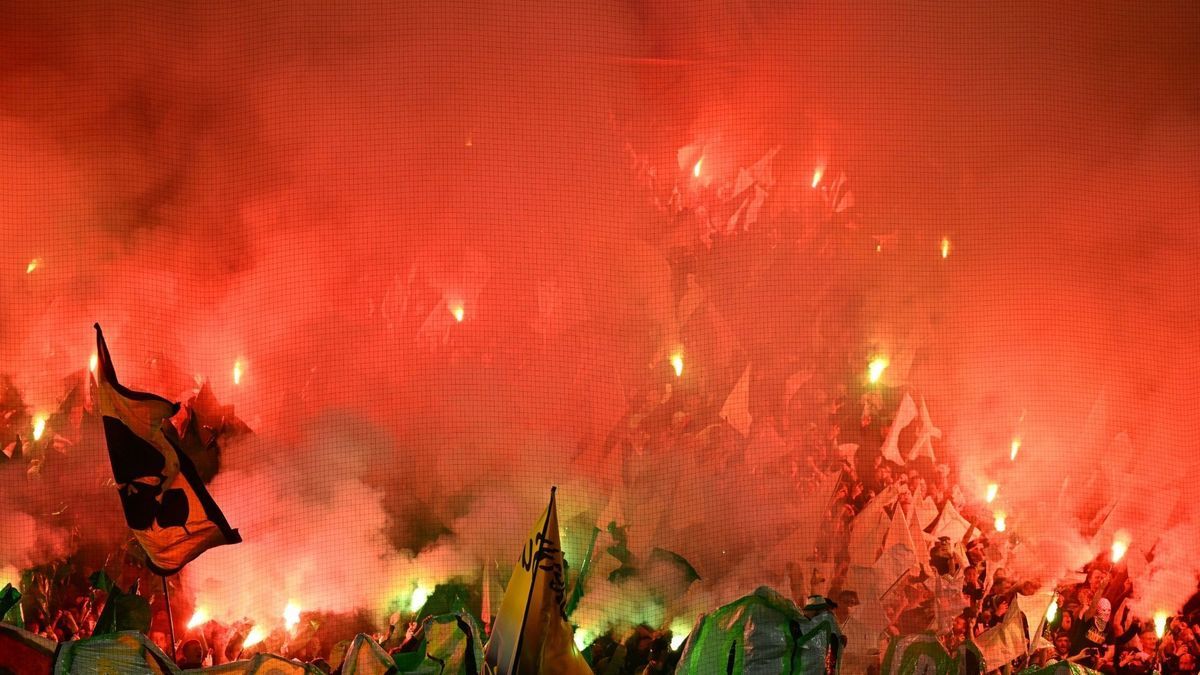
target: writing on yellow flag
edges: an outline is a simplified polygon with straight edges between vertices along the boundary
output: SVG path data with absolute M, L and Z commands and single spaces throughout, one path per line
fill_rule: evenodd
M 555 499 L 555 489 L 552 487 L 549 505 L 532 529 L 523 544 L 517 564 L 514 568 L 485 650 L 484 673 L 494 675 L 588 675 L 592 672 L 574 645 L 572 631 L 564 610 L 565 596 L 564 565 Z

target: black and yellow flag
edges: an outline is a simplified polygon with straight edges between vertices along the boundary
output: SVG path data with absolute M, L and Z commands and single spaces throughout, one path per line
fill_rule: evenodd
M 148 557 L 150 569 L 159 574 L 168 575 L 178 571 L 209 548 L 241 542 L 238 532 L 231 528 L 205 487 L 191 461 L 177 446 L 178 436 L 168 420 L 179 410 L 179 405 L 155 395 L 131 390 L 120 384 L 101 330 L 97 323 L 97 402 L 102 418 L 111 465 L 127 523 Z
M 530 532 L 508 585 L 485 650 L 484 675 L 588 675 L 592 672 L 573 642 L 573 630 L 564 612 L 565 596 L 564 565 L 555 499 L 555 491 L 552 487 L 549 506 Z

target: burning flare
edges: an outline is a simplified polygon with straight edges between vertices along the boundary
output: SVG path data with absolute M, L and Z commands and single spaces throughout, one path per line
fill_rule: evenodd
M 670 642 L 670 649 L 674 651 L 678 650 L 686 640 L 689 634 L 691 629 L 690 625 L 681 621 L 675 621 L 670 626 L 670 631 L 672 635 Z
M 1046 623 L 1052 623 L 1055 619 L 1058 612 L 1058 604 L 1057 598 L 1051 602 L 1047 609 L 1046 614 Z
M 698 178 L 701 176 L 701 172 L 702 164 L 704 159 L 703 155 L 695 164 L 692 171 L 693 177 Z
M 589 635 L 581 629 L 574 633 L 573 637 L 575 645 L 579 651 L 585 650 L 591 639 Z
M 890 363 L 886 357 L 876 357 L 869 363 L 868 370 L 868 378 L 870 383 L 875 384 L 879 382 L 884 372 Z
M 264 630 L 257 626 L 253 626 L 243 642 L 243 648 L 248 648 L 261 642 L 266 638 L 267 634 Z
M 1018 438 L 1014 438 L 1011 444 L 1010 457 L 1010 461 L 1015 461 L 1019 450 L 1021 446 L 1021 440 L 1018 436 Z
M 45 431 L 47 420 L 46 415 L 38 415 L 34 417 L 33 422 L 32 437 L 34 441 L 40 441 Z
M 42 258 L 33 258 L 28 264 L 26 268 L 26 274 L 30 274 L 35 271 L 42 261 Z
M 670 362 L 677 377 L 681 377 L 684 367 L 683 357 L 681 352 L 677 352 L 671 355 Z
M 1167 613 L 1160 611 L 1155 614 L 1153 620 L 1155 633 L 1158 639 L 1162 640 L 1165 635 L 1168 617 Z
M 818 166 L 814 171 L 811 186 L 814 190 L 818 186 L 822 178 L 824 170 L 824 166 Z
M 1005 532 L 1007 527 L 1006 522 L 1006 513 L 1002 511 L 996 511 L 994 514 L 994 527 L 997 532 Z
M 950 242 L 948 238 L 943 238 L 941 242 L 941 256 L 943 259 L 947 259 L 950 249 Z
M 190 630 L 195 628 L 208 622 L 210 618 L 206 610 L 202 608 L 197 608 L 191 619 L 188 622 L 186 627 Z
M 244 367 L 241 361 L 237 359 L 233 367 L 233 381 L 235 385 L 239 385 L 241 380 L 244 373 Z
M 300 618 L 300 607 L 290 600 L 283 613 L 283 617 L 285 622 L 285 626 L 288 631 L 292 631 L 299 622 Z
M 464 318 L 465 314 L 464 307 L 460 304 L 456 303 L 450 305 L 450 311 L 454 318 L 456 322 L 462 322 Z
M 90 355 L 88 369 L 90 373 L 95 373 L 98 366 L 98 354 L 94 352 Z
M 410 611 L 417 614 L 425 605 L 430 595 L 430 590 L 424 586 L 418 585 L 414 590 L 411 597 L 409 607 Z
M 1127 553 L 1130 541 L 1128 533 L 1122 530 L 1116 533 L 1111 547 L 1111 560 L 1114 564 L 1120 562 Z
M 993 483 L 988 485 L 985 498 L 986 503 L 990 504 L 994 501 L 997 495 L 998 491 L 998 484 Z

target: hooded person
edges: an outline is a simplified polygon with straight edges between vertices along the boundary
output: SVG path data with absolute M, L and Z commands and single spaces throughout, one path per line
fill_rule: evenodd
M 823 596 L 814 595 L 809 597 L 802 610 L 805 619 L 801 624 L 801 634 L 798 640 L 800 651 L 800 667 L 797 672 L 802 675 L 830 675 L 839 672 L 840 655 L 846 643 L 846 639 L 832 611 L 838 607 L 837 603 Z
M 1077 662 L 1092 669 L 1098 667 L 1100 661 L 1104 658 L 1109 647 L 1123 645 L 1139 632 L 1140 623 L 1135 619 L 1125 631 L 1118 635 L 1112 620 L 1112 607 L 1107 598 L 1101 598 L 1097 603 L 1095 614 L 1090 619 L 1086 617 L 1075 624 L 1073 631 L 1071 653 L 1075 655 L 1083 654 L 1085 658 Z

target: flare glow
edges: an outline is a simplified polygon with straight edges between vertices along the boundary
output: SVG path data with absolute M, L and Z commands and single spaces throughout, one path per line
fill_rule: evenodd
M 285 622 L 285 627 L 290 631 L 299 623 L 300 617 L 300 607 L 293 602 L 289 602 L 285 608 L 283 613 L 283 617 Z
M 1155 614 L 1153 619 L 1154 623 L 1154 629 L 1157 637 L 1160 641 L 1165 635 L 1168 617 L 1167 613 L 1160 611 Z
M 814 171 L 811 186 L 814 190 L 818 186 L 821 180 L 823 175 L 824 167 L 817 167 Z
M 670 361 L 676 376 L 681 378 L 684 366 L 683 357 L 681 352 L 677 352 L 671 356 Z
M 985 498 L 986 503 L 992 503 L 995 499 L 997 495 L 998 491 L 998 484 L 993 483 L 988 485 Z
M 1021 446 L 1021 438 L 1014 438 L 1011 444 L 1010 453 L 1010 461 L 1015 461 L 1016 458 Z
M 1111 549 L 1111 559 L 1113 563 L 1121 562 L 1128 550 L 1130 539 L 1128 534 L 1123 531 L 1119 531 L 1114 537 Z
M 35 271 L 41 262 L 41 258 L 35 258 L 29 262 L 26 268 L 26 274 L 30 274 Z
M 460 304 L 455 303 L 450 306 L 450 311 L 456 322 L 462 322 L 465 316 L 465 311 L 464 307 Z
M 187 629 L 193 629 L 209 621 L 209 615 L 205 609 L 201 608 L 197 608 L 192 617 L 187 624 Z
M 943 238 L 941 242 L 941 256 L 943 259 L 947 258 L 950 250 L 950 242 L 948 238 Z
M 98 366 L 98 354 L 93 352 L 89 359 L 88 371 L 92 373 L 95 373 Z
M 702 163 L 704 158 L 702 156 L 695 164 L 693 168 L 693 177 L 698 178 L 701 176 Z
M 1056 598 L 1055 600 L 1051 602 L 1047 609 L 1046 616 L 1046 622 L 1049 623 L 1054 621 L 1057 615 L 1058 609 L 1058 603 Z
M 996 511 L 994 514 L 994 527 L 997 532 L 1005 532 L 1007 528 L 1006 521 L 1006 513 L 1002 511 Z
M 411 612 L 416 613 L 422 609 L 426 603 L 430 595 L 430 590 L 424 586 L 418 585 L 413 592 L 410 601 L 409 608 Z
M 241 380 L 244 373 L 244 367 L 241 361 L 237 360 L 234 365 L 232 374 L 233 376 L 233 381 L 235 385 L 239 385 Z
M 252 627 L 252 628 L 243 642 L 243 648 L 247 648 L 257 644 L 263 641 L 267 635 L 265 631 L 257 626 Z
M 39 441 L 42 437 L 45 431 L 47 419 L 45 415 L 36 415 L 33 421 L 32 437 L 34 441 Z
M 868 370 L 868 378 L 870 383 L 874 384 L 878 383 L 889 364 L 888 358 L 882 357 L 876 357 L 869 363 Z

